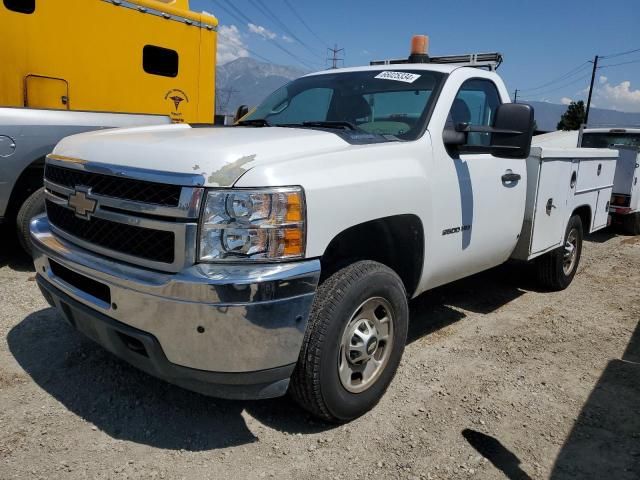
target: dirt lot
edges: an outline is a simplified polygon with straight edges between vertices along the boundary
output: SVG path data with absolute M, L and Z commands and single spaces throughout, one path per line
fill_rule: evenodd
M 271 478 L 511 478 L 595 478 L 640 479 L 640 237 L 623 237 L 604 232 L 586 242 L 583 260 L 573 286 L 561 293 L 540 293 L 524 268 L 510 265 L 430 292 L 412 302 L 410 339 L 398 375 L 378 407 L 362 418 L 342 427 L 316 423 L 287 399 L 259 402 L 231 402 L 207 398 L 169 385 L 138 372 L 73 331 L 49 308 L 38 292 L 29 262 L 10 252 L 0 262 L 0 479 L 21 478 Z

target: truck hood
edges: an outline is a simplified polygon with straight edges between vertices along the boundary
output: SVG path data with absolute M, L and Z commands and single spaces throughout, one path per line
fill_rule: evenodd
M 294 158 L 347 149 L 351 145 L 331 132 L 307 129 L 270 127 L 194 127 L 184 124 L 95 131 L 71 136 L 63 139 L 54 150 L 54 154 L 90 162 L 176 173 L 201 175 L 203 180 L 196 182 L 206 186 L 231 186 L 247 171 L 256 166 Z

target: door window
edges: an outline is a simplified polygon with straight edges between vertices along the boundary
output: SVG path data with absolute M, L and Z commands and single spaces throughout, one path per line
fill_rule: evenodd
M 27 14 L 32 14 L 35 10 L 35 0 L 4 0 L 4 6 L 8 9 L 15 12 Z
M 460 123 L 466 123 L 470 125 L 481 126 L 492 126 L 496 110 L 501 103 L 500 97 L 497 89 L 495 85 L 492 81 L 484 79 L 472 79 L 465 82 L 460 89 L 455 99 L 449 114 L 447 122 L 447 128 L 453 128 Z M 488 147 L 491 142 L 491 133 L 469 132 L 467 140 L 467 146 L 465 146 L 465 151 L 473 151 L 473 148 L 469 149 L 468 147 L 479 146 Z
M 144 71 L 150 74 L 169 77 L 175 77 L 178 75 L 179 61 L 178 53 L 174 50 L 151 45 L 146 45 L 143 49 L 143 67 Z

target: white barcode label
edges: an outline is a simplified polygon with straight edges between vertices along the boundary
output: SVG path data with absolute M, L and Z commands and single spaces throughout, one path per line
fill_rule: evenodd
M 412 73 L 395 71 L 383 71 L 374 77 L 378 79 L 383 79 L 399 81 L 407 83 L 412 83 L 422 76 L 417 74 Z

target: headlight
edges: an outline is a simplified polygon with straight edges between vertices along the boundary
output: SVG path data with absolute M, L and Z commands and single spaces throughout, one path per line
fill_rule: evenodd
M 300 187 L 289 187 L 257 190 L 234 189 L 208 190 L 202 216 L 199 239 L 199 260 L 203 262 L 218 261 L 269 260 L 279 260 L 300 258 L 304 256 L 305 240 L 305 210 L 303 192 Z

